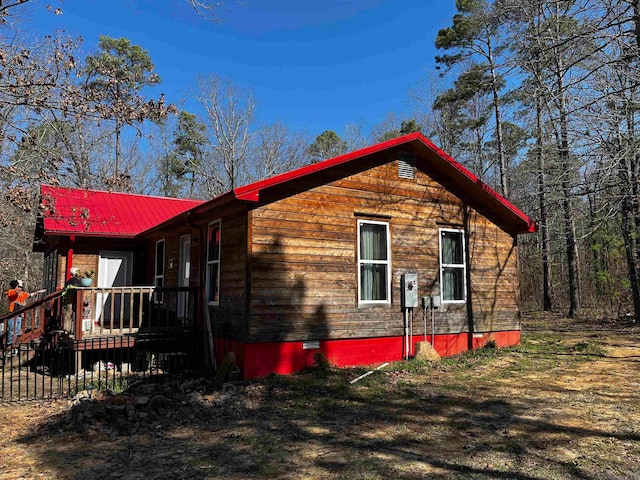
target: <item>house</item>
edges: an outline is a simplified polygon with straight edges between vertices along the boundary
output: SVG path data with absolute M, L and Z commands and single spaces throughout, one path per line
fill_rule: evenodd
M 101 271 L 109 268 L 111 251 L 132 264 L 128 281 L 168 287 L 191 286 L 200 291 L 199 325 L 210 334 L 217 359 L 232 349 L 243 378 L 294 372 L 310 365 L 318 352 L 335 365 L 346 366 L 398 360 L 412 356 L 416 342 L 428 340 L 441 355 L 451 355 L 495 341 L 498 346 L 516 345 L 520 340 L 517 234 L 536 232 L 535 222 L 420 134 L 414 133 L 237 188 L 204 203 L 154 198 L 150 202 L 167 202 L 166 206 L 142 210 L 143 196 L 70 190 L 61 197 L 59 190 L 43 186 L 43 203 L 57 206 L 44 216 L 40 230 L 50 278 L 55 279 L 67 271 L 59 266 L 64 256 L 66 265 L 80 261 Z M 99 211 L 101 203 L 116 194 L 108 212 Z M 59 208 L 66 201 L 65 214 Z

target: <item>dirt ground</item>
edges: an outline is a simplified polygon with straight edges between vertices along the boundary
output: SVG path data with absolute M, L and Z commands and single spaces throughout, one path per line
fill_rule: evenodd
M 571 321 L 556 317 L 531 317 L 525 320 L 521 347 L 480 352 L 435 364 L 404 362 L 386 367 L 353 384 L 348 383 L 368 369 L 349 369 L 275 378 L 239 385 L 233 395 L 233 408 L 221 413 L 221 396 L 217 393 L 203 394 L 201 406 L 190 404 L 167 410 L 146 427 L 124 432 L 107 423 L 81 429 L 69 424 L 69 402 L 40 402 L 0 405 L 0 479 L 221 479 L 390 479 L 640 479 L 640 328 L 629 319 Z

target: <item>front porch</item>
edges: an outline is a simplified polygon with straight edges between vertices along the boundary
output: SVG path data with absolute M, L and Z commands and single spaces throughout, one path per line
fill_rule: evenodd
M 0 355 L 0 400 L 67 395 L 74 390 L 86 388 L 103 379 L 144 378 L 180 377 L 193 375 L 198 372 L 215 370 L 215 365 L 208 360 L 206 337 L 200 333 L 200 324 L 197 318 L 197 289 L 188 287 L 164 288 L 149 286 L 129 286 L 125 287 L 98 288 L 84 287 L 61 290 L 34 301 L 29 305 L 10 314 L 0 317 L 1 344 Z M 23 323 L 12 339 L 7 338 L 7 323 L 20 316 Z

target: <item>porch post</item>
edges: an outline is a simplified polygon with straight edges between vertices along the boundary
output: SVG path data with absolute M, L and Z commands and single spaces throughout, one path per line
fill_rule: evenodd
M 75 242 L 75 235 L 70 235 L 69 239 L 70 245 L 67 252 L 67 258 L 65 270 L 65 275 L 63 284 L 65 284 L 67 280 L 71 277 L 70 270 L 73 264 L 73 246 Z
M 84 293 L 83 289 L 73 289 L 76 293 L 75 297 L 75 301 L 73 304 L 74 326 L 74 334 L 76 339 L 78 340 L 82 339 L 83 334 L 82 327 L 82 321 L 83 301 Z

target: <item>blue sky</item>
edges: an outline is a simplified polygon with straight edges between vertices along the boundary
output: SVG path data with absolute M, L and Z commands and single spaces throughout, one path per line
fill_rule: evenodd
M 434 67 L 434 40 L 438 30 L 449 25 L 455 10 L 455 0 L 245 0 L 243 7 L 228 0 L 220 12 L 225 23 L 213 24 L 198 17 L 183 0 L 62 0 L 62 15 L 54 15 L 42 10 L 34 17 L 33 27 L 42 35 L 58 28 L 83 37 L 85 54 L 95 49 L 99 35 L 128 38 L 148 51 L 162 80 L 149 94 L 155 96 L 164 93 L 168 101 L 177 104 L 183 99 L 190 99 L 197 75 L 212 73 L 233 79 L 239 86 L 252 90 L 258 109 L 259 122 L 281 121 L 291 129 L 317 135 L 328 129 L 341 133 L 348 123 L 362 123 L 370 127 L 382 122 L 391 111 L 401 116 L 409 110 L 408 91 Z M 194 111 L 195 105 L 187 101 L 186 108 Z

